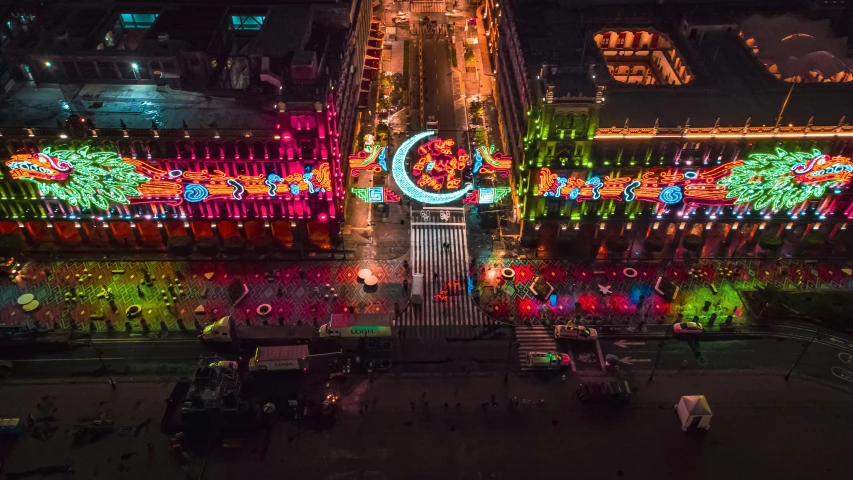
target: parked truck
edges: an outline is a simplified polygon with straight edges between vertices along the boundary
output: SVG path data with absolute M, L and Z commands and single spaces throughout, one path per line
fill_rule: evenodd
M 274 346 L 258 347 L 254 355 L 249 361 L 249 371 L 255 371 L 281 372 L 285 371 L 307 370 L 307 359 L 309 354 L 308 345 L 292 345 L 290 346 Z
M 244 324 L 236 325 L 230 316 L 225 316 L 210 325 L 206 326 L 199 337 L 201 341 L 214 344 L 251 345 L 302 344 L 309 343 L 313 338 L 315 334 L 314 328 L 310 325 L 287 325 L 252 325 Z
M 392 317 L 388 314 L 358 314 L 340 313 L 338 314 L 332 314 L 330 321 L 320 327 L 319 332 L 320 338 L 353 338 L 357 339 L 366 338 L 391 337 L 392 333 L 391 326 Z
M 3 326 L 0 330 L 0 351 L 9 351 L 26 350 L 27 352 L 44 351 L 54 351 L 63 350 L 68 348 L 71 340 L 71 332 L 66 330 L 39 330 L 29 329 L 13 326 Z

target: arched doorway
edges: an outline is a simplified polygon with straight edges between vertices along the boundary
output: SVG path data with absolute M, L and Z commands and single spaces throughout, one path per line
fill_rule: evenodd
M 26 223 L 26 228 L 36 245 L 39 245 L 45 243 L 53 242 L 53 236 L 45 221 L 31 221 Z
M 159 227 L 155 221 L 148 220 L 144 220 L 137 223 L 138 230 L 141 237 L 143 245 L 151 247 L 162 246 L 163 242 Z
M 273 221 L 271 224 L 272 235 L 274 240 L 285 248 L 292 248 L 294 243 L 294 237 L 291 225 L 289 221 Z
M 82 243 L 82 238 L 73 221 L 56 221 L 54 225 L 60 243 L 69 246 L 74 246 Z
M 237 222 L 229 220 L 223 220 L 218 223 L 218 227 L 219 235 L 223 240 L 228 239 L 234 237 L 239 237 L 240 235 L 239 226 L 238 228 Z
M 136 240 L 129 222 L 121 221 L 109 222 L 109 227 L 118 245 L 126 247 L 136 245 Z
M 108 244 L 109 237 L 104 230 L 104 223 L 94 220 L 89 221 L 81 222 L 81 225 L 86 235 L 88 244 L 95 246 L 104 246 Z
M 198 220 L 192 222 L 191 225 L 193 236 L 197 239 L 204 237 L 213 237 L 214 233 L 210 222 L 206 221 Z
M 329 223 L 316 220 L 312 220 L 308 222 L 307 227 L 309 239 L 311 243 L 318 248 L 323 249 L 331 249 L 331 240 L 329 228 Z

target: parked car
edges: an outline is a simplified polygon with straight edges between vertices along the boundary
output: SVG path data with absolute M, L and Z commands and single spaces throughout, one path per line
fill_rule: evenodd
M 395 25 L 408 25 L 409 23 L 409 19 L 405 17 L 394 17 L 393 21 Z
M 699 324 L 695 322 L 682 322 L 673 324 L 673 333 L 678 334 L 697 334 L 703 332 L 703 327 Z
M 526 358 L 527 366 L 532 368 L 557 369 L 567 368 L 571 364 L 571 360 L 568 354 L 559 352 L 528 352 Z
M 554 334 L 555 338 L 560 339 L 593 340 L 597 339 L 598 334 L 597 330 L 580 325 L 575 325 L 571 326 L 567 325 L 558 325 L 555 327 Z
M 576 391 L 579 401 L 586 403 L 605 403 L 607 402 L 619 404 L 624 404 L 629 402 L 633 395 L 630 387 L 627 381 L 614 381 L 610 382 L 586 382 L 581 384 Z

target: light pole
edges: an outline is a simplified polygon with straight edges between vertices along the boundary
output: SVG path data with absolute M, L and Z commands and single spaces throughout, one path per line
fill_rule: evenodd
M 664 346 L 665 341 L 667 340 L 670 329 L 668 327 L 665 331 L 665 336 L 661 341 L 659 345 L 659 349 L 658 354 L 649 378 L 647 381 L 652 382 L 659 362 L 662 355 L 662 351 Z
M 801 360 L 813 342 L 819 337 L 820 333 L 816 331 L 814 335 L 804 347 L 801 353 L 793 363 L 791 367 L 788 372 L 784 376 L 784 380 L 788 381 L 790 376 Z

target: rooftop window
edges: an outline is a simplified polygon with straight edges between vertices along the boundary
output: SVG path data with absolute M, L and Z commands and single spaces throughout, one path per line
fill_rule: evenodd
M 123 28 L 128 29 L 146 29 L 150 28 L 159 15 L 155 14 L 125 13 L 121 13 L 120 17 Z
M 265 16 L 261 15 L 253 15 L 249 16 L 243 15 L 232 15 L 232 25 L 235 30 L 241 30 L 256 31 L 260 30 L 265 20 Z

